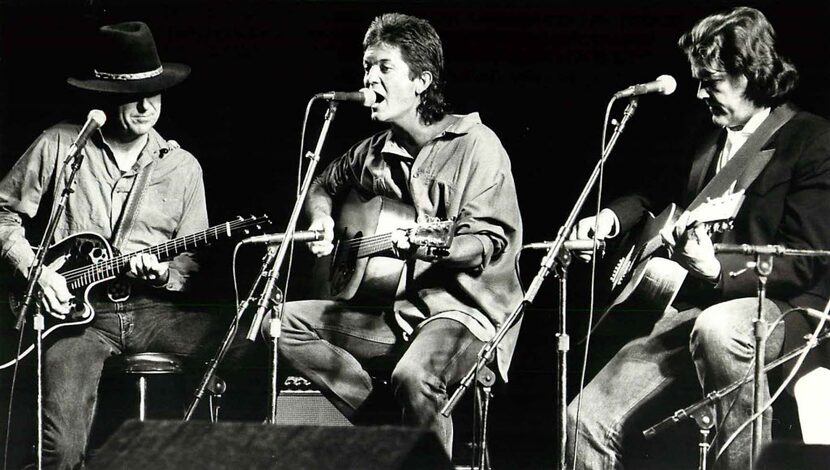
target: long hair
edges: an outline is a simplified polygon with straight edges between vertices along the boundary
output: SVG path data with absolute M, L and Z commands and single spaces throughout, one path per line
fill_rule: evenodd
M 737 7 L 727 12 L 715 14 L 702 19 L 688 32 L 679 39 L 678 45 L 685 53 L 691 65 L 711 71 L 725 72 L 733 76 L 744 75 L 747 79 L 746 97 L 756 105 L 765 106 L 773 106 L 782 103 L 797 85 L 798 73 L 794 65 L 775 50 L 775 31 L 764 15 L 758 10 L 747 7 Z
M 444 60 L 441 40 L 436 31 L 428 21 L 415 17 L 397 13 L 386 13 L 374 19 L 366 32 L 363 42 L 363 49 L 381 44 L 398 47 L 405 62 L 410 70 L 410 79 L 413 79 L 425 71 L 430 72 L 433 77 L 432 83 L 421 95 L 421 101 L 417 110 L 421 119 L 427 124 L 440 120 L 447 112 L 443 91 L 444 86 L 443 79 Z

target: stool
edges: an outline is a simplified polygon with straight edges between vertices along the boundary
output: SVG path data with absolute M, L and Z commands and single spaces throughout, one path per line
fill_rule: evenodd
M 106 369 L 111 372 L 138 376 L 137 384 L 139 397 L 138 412 L 138 419 L 143 422 L 146 417 L 147 391 L 147 377 L 155 375 L 169 375 L 182 374 L 186 371 L 182 357 L 164 353 L 145 352 L 145 353 L 127 354 L 113 357 L 106 362 Z M 209 394 L 210 416 L 210 421 L 215 423 L 218 419 L 219 405 L 218 400 L 226 389 L 226 383 L 219 378 L 215 376 L 206 390 Z
M 138 353 L 116 356 L 110 359 L 106 366 L 108 370 L 118 373 L 138 376 L 137 384 L 139 397 L 138 415 L 140 422 L 146 419 L 147 377 L 153 375 L 165 375 L 180 374 L 184 372 L 184 367 L 181 358 L 169 354 L 159 353 Z

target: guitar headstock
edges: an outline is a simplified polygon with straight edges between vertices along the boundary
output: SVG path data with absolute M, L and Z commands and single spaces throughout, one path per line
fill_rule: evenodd
M 713 199 L 709 199 L 693 210 L 690 215 L 690 219 L 703 223 L 716 223 L 726 221 L 731 221 L 736 215 L 742 204 L 744 197 L 744 191 L 741 190 L 734 193 L 724 195 Z
M 451 220 L 428 220 L 428 221 L 420 223 L 408 230 L 408 239 L 411 244 L 421 246 L 446 249 L 450 247 L 454 234 L 455 221 Z
M 262 231 L 265 226 L 270 226 L 272 222 L 267 214 L 257 216 L 251 215 L 246 218 L 239 215 L 234 222 L 235 227 L 241 230 L 243 234 L 247 235 L 254 231 L 258 232 Z

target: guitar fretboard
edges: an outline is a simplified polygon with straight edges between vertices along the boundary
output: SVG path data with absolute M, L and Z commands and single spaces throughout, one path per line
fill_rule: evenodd
M 342 242 L 341 246 L 346 249 L 352 251 L 356 250 L 356 258 L 363 258 L 392 249 L 393 246 L 391 233 L 385 233 L 366 237 L 361 237 L 355 238 Z
M 222 238 L 230 238 L 236 231 L 263 223 L 268 218 L 262 217 L 231 221 L 211 227 L 203 231 L 182 237 L 154 246 L 123 255 L 118 256 L 87 266 L 66 271 L 61 274 L 65 277 L 69 289 L 77 289 L 92 283 L 111 278 L 124 273 L 128 270 L 129 260 L 139 254 L 153 254 L 161 261 L 166 261 L 183 252 L 202 247 Z

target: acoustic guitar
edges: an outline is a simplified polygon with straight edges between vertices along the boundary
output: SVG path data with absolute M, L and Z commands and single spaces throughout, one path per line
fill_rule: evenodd
M 672 204 L 656 217 L 649 214 L 638 237 L 621 251 L 626 254 L 617 261 L 611 276 L 611 301 L 608 310 L 629 300 L 641 305 L 663 310 L 671 305 L 686 277 L 687 271 L 677 263 L 667 258 L 664 248 L 666 238 L 679 226 L 688 225 L 689 221 L 695 221 L 704 225 L 710 234 L 723 231 L 729 228 L 743 201 L 743 190 L 735 193 L 709 200 L 691 211 L 685 212 Z
M 262 225 L 270 223 L 268 216 L 242 218 L 217 225 L 200 232 L 174 239 L 164 243 L 127 254 L 117 254 L 106 239 L 95 233 L 85 232 L 74 234 L 50 246 L 44 263 L 65 277 L 69 291 L 74 296 L 69 314 L 61 314 L 45 310 L 44 314 L 45 322 L 44 337 L 62 327 L 87 325 L 93 320 L 95 313 L 88 297 L 93 288 L 124 274 L 129 270 L 129 261 L 133 256 L 143 253 L 155 254 L 160 261 L 169 260 L 181 253 L 205 246 L 217 240 L 234 236 L 240 233 L 246 233 L 251 229 L 259 229 Z M 22 349 L 21 354 L 15 358 L 15 352 L 7 353 L 4 346 L 0 360 L 0 370 L 8 367 L 27 356 L 34 349 L 33 338 Z M 22 306 L 22 295 L 16 295 L 13 289 L 10 295 L 9 306 L 16 314 Z M 108 289 L 109 298 L 114 301 L 127 301 L 128 293 L 120 294 Z M 35 308 L 40 308 L 40 301 Z
M 379 195 L 367 200 L 351 190 L 340 207 L 335 229 L 335 247 L 329 258 L 320 260 L 328 263 L 327 288 L 328 298 L 343 300 L 359 300 L 376 305 L 390 305 L 394 299 L 406 262 L 395 257 L 393 252 L 392 235 L 396 230 L 404 230 L 411 245 L 430 247 L 441 250 L 449 249 L 454 235 L 454 222 L 450 220 L 429 220 L 418 222 L 415 207 Z

